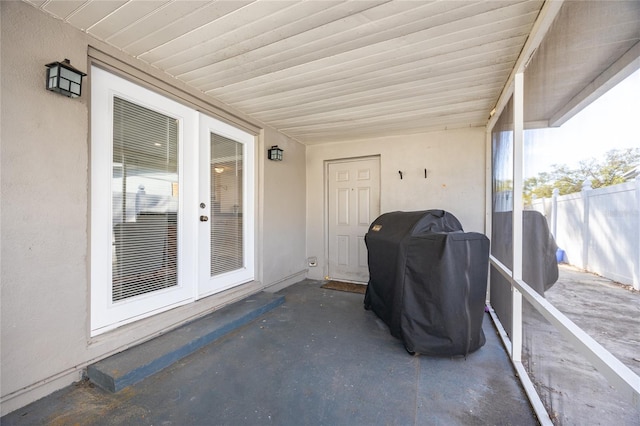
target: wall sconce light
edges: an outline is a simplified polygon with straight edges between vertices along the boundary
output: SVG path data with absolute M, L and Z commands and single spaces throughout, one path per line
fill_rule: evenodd
M 268 159 L 271 160 L 278 161 L 282 161 L 283 157 L 283 150 L 281 149 L 276 145 L 271 147 L 268 151 Z
M 72 98 L 79 97 L 81 93 L 82 77 L 86 76 L 86 73 L 84 73 L 71 66 L 69 59 L 66 59 L 61 62 L 53 62 L 46 65 L 47 69 L 47 75 L 46 88 L 51 91 L 53 91 Z

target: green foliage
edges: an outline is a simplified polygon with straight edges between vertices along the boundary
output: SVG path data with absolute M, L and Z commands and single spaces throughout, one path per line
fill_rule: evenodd
M 593 189 L 619 184 L 626 181 L 624 175 L 640 164 L 640 148 L 629 148 L 623 150 L 615 149 L 607 152 L 603 160 L 599 161 L 593 158 L 579 162 L 577 168 L 571 169 L 565 165 L 553 165 L 551 171 L 539 173 L 538 176 L 526 179 L 524 183 L 524 205 L 530 205 L 533 198 L 551 198 L 554 189 L 558 188 L 560 196 L 581 191 L 584 182 L 589 178 Z

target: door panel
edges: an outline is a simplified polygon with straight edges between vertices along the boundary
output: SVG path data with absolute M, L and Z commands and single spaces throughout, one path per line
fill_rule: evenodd
M 367 268 L 368 271 L 368 251 L 365 243 L 364 236 L 363 234 L 362 236 L 358 236 L 358 266 L 361 268 Z
M 253 156 L 254 136 L 220 121 L 201 114 L 200 121 L 200 198 L 199 247 L 199 286 L 198 293 L 200 297 L 219 292 L 254 279 L 253 221 L 254 192 L 253 187 Z
M 358 282 L 368 282 L 367 252 L 364 237 L 371 222 L 379 215 L 380 207 L 380 182 L 379 161 L 378 157 L 366 159 L 331 163 L 328 166 L 327 181 L 328 189 L 328 274 L 331 279 Z
M 194 297 L 195 279 L 193 275 L 195 250 L 182 243 L 189 237 L 194 238 L 193 228 L 184 225 L 184 217 L 189 215 L 187 208 L 192 196 L 184 189 L 193 187 L 195 180 L 195 145 L 198 114 L 193 110 L 158 94 L 96 67 L 92 67 L 91 122 L 91 335 L 94 336 L 128 323 L 192 301 Z
M 371 205 L 371 188 L 366 187 L 364 188 L 358 188 L 358 199 L 356 204 L 358 211 L 358 226 L 367 226 L 376 218 L 371 218 L 370 203 Z
M 349 215 L 350 193 L 349 188 L 338 188 L 337 191 L 338 200 L 337 201 L 337 224 L 344 226 L 349 226 Z

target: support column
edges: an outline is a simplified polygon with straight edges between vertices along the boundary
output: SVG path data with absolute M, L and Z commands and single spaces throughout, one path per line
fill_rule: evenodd
M 514 112 L 513 161 L 513 257 L 512 276 L 514 281 L 522 281 L 523 213 L 523 151 L 524 139 L 523 135 L 524 129 L 523 96 L 524 86 L 523 81 L 524 77 L 523 73 L 516 73 L 514 81 L 513 114 Z M 522 323 L 522 295 L 512 284 L 512 359 L 517 362 L 521 362 L 523 336 Z
M 582 235 L 582 245 L 581 264 L 581 268 L 588 271 L 588 256 L 590 235 L 589 226 L 589 202 L 590 192 L 592 189 L 591 182 L 588 178 L 583 184 L 581 193 L 583 202 L 583 216 L 581 233 Z
M 635 246 L 636 250 L 634 261 L 633 274 L 633 286 L 636 290 L 640 291 L 640 176 L 635 178 L 635 206 L 636 238 L 636 242 Z
M 557 225 L 558 207 L 558 203 L 559 189 L 554 187 L 552 194 L 551 213 L 551 230 L 552 234 L 557 242 Z

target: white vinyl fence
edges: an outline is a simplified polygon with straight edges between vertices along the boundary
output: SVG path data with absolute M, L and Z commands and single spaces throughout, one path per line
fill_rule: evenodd
M 632 181 L 604 188 L 592 189 L 590 182 L 586 181 L 581 192 L 558 197 L 557 189 L 552 198 L 534 200 L 532 208 L 539 211 L 545 215 L 558 245 L 565 252 L 564 261 L 572 265 L 624 284 L 633 285 L 635 289 L 640 290 L 640 177 Z

